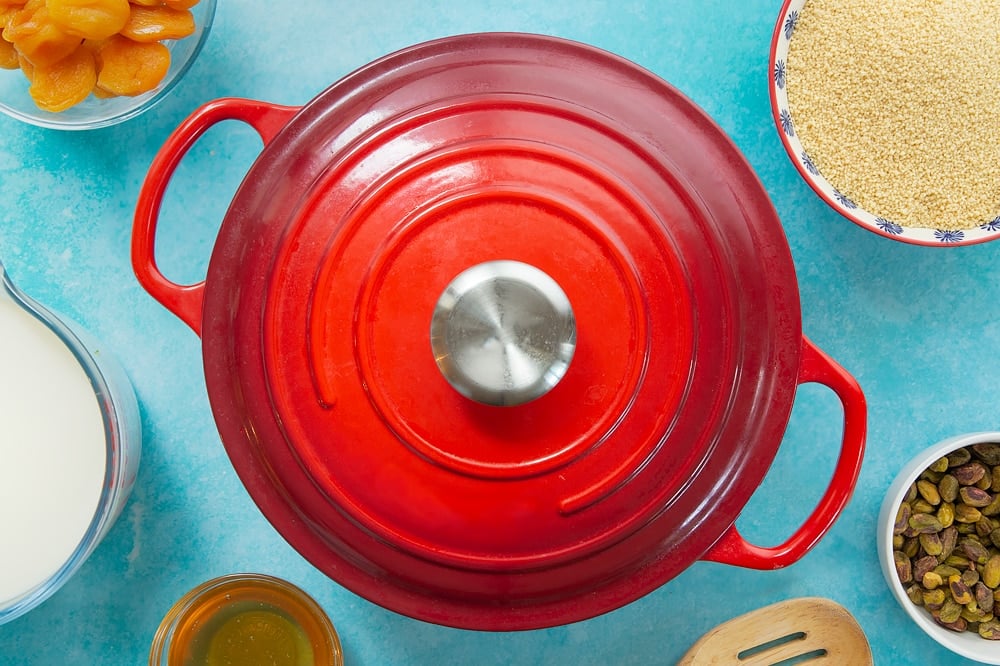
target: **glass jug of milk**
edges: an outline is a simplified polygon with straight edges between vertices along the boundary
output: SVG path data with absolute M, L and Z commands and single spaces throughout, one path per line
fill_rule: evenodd
M 15 288 L 0 262 L 0 625 L 26 613 L 53 594 L 86 560 L 121 512 L 134 483 L 141 447 L 141 429 L 134 391 L 120 366 L 83 331 L 40 305 Z

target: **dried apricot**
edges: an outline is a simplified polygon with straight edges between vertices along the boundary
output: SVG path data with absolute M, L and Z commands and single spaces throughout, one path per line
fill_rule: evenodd
M 66 33 L 89 39 L 102 39 L 120 32 L 129 19 L 131 9 L 128 0 L 47 0 L 47 6 L 51 20 Z
M 138 95 L 153 89 L 163 80 L 170 66 L 170 53 L 166 46 L 158 42 L 148 43 L 140 43 L 120 35 L 115 35 L 104 42 L 97 51 L 98 71 L 96 85 L 104 91 L 117 95 L 132 96 Z
M 50 19 L 44 0 L 40 3 L 30 1 L 10 19 L 2 33 L 3 39 L 12 43 L 22 56 L 37 67 L 49 66 L 68 56 L 80 45 L 81 38 L 65 33 Z
M 194 33 L 197 27 L 191 10 L 200 0 L 0 0 L 0 69 L 20 69 L 31 85 L 29 91 L 39 107 L 49 111 L 59 111 L 70 107 L 92 94 L 98 98 L 139 95 L 154 89 L 163 81 L 170 68 L 171 54 L 163 41 L 182 39 Z
M 8 8 L 0 7 L 0 32 L 2 32 L 6 27 L 9 21 L 20 9 L 19 7 L 10 7 Z
M 12 43 L 4 39 L 0 36 L 0 68 L 9 69 L 15 69 L 19 67 L 18 62 L 18 54 Z M 6 26 L 10 19 L 20 10 L 21 6 L 9 5 L 5 4 L 4 0 L 0 0 L 0 35 Z
M 18 25 L 25 22 L 29 21 L 37 10 L 45 6 L 45 0 L 29 0 L 19 5 L 12 4 L 4 6 L 4 22 L 0 29 L 6 41 L 12 42 L 13 40 L 8 31 L 14 28 L 15 18 Z
M 0 0 L 0 31 L 2 31 L 7 25 L 11 18 L 18 12 L 23 9 L 23 5 L 6 5 L 2 4 L 2 0 Z
M 180 39 L 191 35 L 195 29 L 195 21 L 190 11 L 177 9 L 165 5 L 152 7 L 133 6 L 129 20 L 119 33 L 137 42 L 153 42 L 165 40 Z
M 84 100 L 93 90 L 97 78 L 94 58 L 90 50 L 81 48 L 51 66 L 35 68 L 29 89 L 29 93 L 39 108 L 52 112 L 58 112 L 67 109 Z
M 32 79 L 35 67 L 21 55 L 18 53 L 18 60 L 19 66 L 26 79 L 30 82 Z
M 7 69 L 16 69 L 19 67 L 18 54 L 13 45 L 5 40 L 0 39 L 0 68 Z

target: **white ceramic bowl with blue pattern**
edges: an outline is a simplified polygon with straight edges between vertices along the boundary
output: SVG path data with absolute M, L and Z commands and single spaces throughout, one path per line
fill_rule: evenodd
M 795 128 L 795 120 L 790 113 L 787 92 L 786 67 L 789 45 L 795 34 L 795 29 L 802 11 L 807 6 L 808 0 L 784 0 L 771 41 L 769 66 L 771 108 L 778 132 L 787 154 L 803 178 L 826 203 L 849 220 L 875 233 L 898 241 L 927 246 L 954 246 L 975 244 L 1000 238 L 1000 216 L 975 228 L 962 230 L 951 230 L 909 227 L 864 209 L 842 193 L 822 175 L 803 147 Z

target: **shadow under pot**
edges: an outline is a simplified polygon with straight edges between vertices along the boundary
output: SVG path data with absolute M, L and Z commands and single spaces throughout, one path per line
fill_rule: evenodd
M 568 623 L 613 610 L 661 586 L 699 559 L 761 569 L 781 568 L 804 556 L 830 528 L 853 492 L 864 449 L 866 410 L 863 394 L 849 374 L 803 337 L 794 265 L 775 210 L 744 157 L 713 121 L 677 90 L 632 62 L 583 44 L 528 34 L 471 34 L 415 45 L 360 68 L 300 108 L 227 97 L 202 106 L 175 131 L 158 154 L 140 193 L 133 232 L 133 264 L 142 286 L 201 336 L 210 403 L 229 458 L 262 512 L 295 548 L 336 582 L 385 607 L 429 622 L 473 629 L 516 631 Z M 153 251 L 159 208 L 172 172 L 203 131 L 228 118 L 254 127 L 265 142 L 221 224 L 204 282 L 181 286 L 158 272 Z M 827 384 L 843 403 L 845 418 L 840 458 L 817 508 L 784 544 L 768 549 L 746 542 L 733 524 L 776 456 L 799 383 Z

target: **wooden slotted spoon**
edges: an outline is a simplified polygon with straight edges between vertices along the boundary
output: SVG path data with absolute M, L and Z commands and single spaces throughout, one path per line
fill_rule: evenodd
M 714 628 L 697 641 L 676 666 L 788 666 L 803 664 L 809 666 L 826 664 L 842 666 L 871 666 L 873 662 L 870 646 L 863 631 L 853 616 L 839 604 L 824 598 L 809 597 L 787 600 L 759 609 L 730 620 Z

